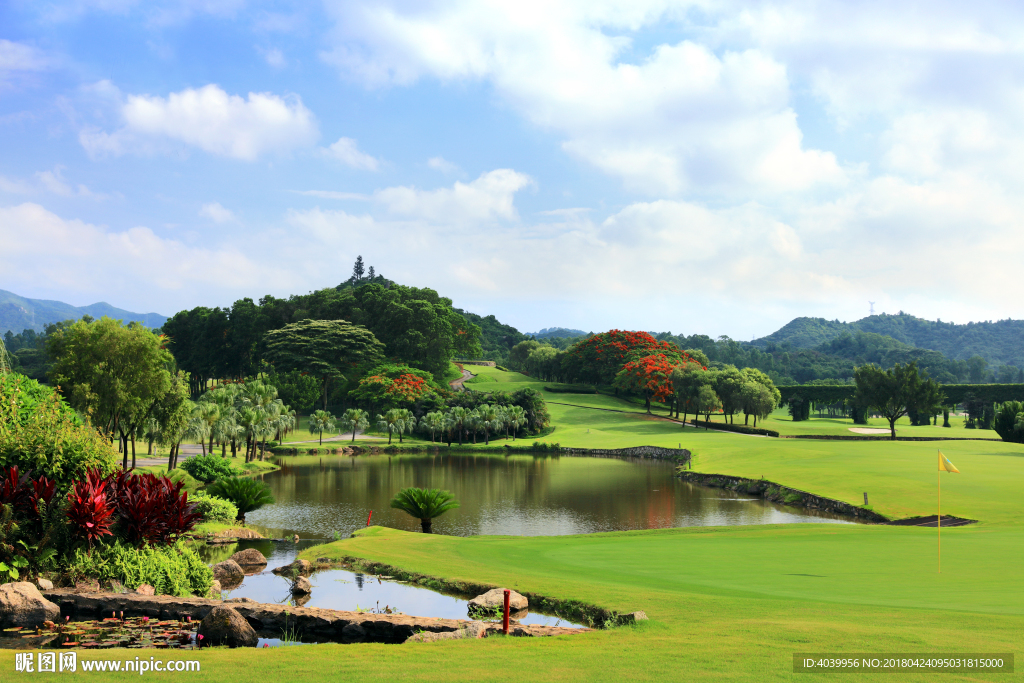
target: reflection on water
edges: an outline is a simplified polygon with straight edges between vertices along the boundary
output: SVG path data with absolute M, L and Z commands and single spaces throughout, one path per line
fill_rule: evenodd
M 402 488 L 412 486 L 447 489 L 453 492 L 462 506 L 433 521 L 434 533 L 453 535 L 558 535 L 669 527 L 847 521 L 831 515 L 778 505 L 690 484 L 674 477 L 675 465 L 663 461 L 517 455 L 410 455 L 280 457 L 281 470 L 264 475 L 277 503 L 247 515 L 247 521 L 266 530 L 271 536 L 327 539 L 365 526 L 369 510 L 373 511 L 372 524 L 419 532 L 419 521 L 387 506 L 392 496 Z
M 354 572 L 333 569 L 314 573 L 310 578 L 313 590 L 311 595 L 302 597 L 297 603 L 289 593 L 290 579 L 273 574 L 272 569 L 289 564 L 302 549 L 315 545 L 317 541 L 291 541 L 247 540 L 215 551 L 218 555 L 230 549 L 231 553 L 253 546 L 268 558 L 267 568 L 260 574 L 245 577 L 242 585 L 230 591 L 223 591 L 223 598 L 246 597 L 262 603 L 299 604 L 304 607 L 312 607 L 350 611 L 382 611 L 387 608 L 409 615 L 456 619 L 468 619 L 468 603 L 467 599 L 452 597 L 417 586 Z M 578 626 L 555 617 L 532 612 L 519 623 L 555 626 Z M 212 555 L 204 559 L 215 561 Z M 270 645 L 279 644 L 271 639 Z

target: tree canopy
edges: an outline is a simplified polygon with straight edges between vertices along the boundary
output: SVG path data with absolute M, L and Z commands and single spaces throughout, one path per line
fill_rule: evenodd
M 869 364 L 858 367 L 855 373 L 856 391 L 854 400 L 862 406 L 875 410 L 889 421 L 892 441 L 896 438 L 895 424 L 897 420 L 912 411 L 924 413 L 932 413 L 939 410 L 944 401 L 938 384 L 919 371 L 914 362 L 905 365 L 897 364 L 889 370 L 884 370 L 876 365 Z

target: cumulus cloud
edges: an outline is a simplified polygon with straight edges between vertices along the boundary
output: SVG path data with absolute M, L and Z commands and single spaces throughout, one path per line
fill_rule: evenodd
M 199 215 L 219 224 L 235 222 L 237 219 L 234 213 L 217 202 L 203 204 L 199 211 Z
M 110 133 L 86 126 L 80 133 L 80 142 L 92 156 L 118 155 L 130 152 L 151 152 L 169 144 L 180 144 L 201 149 L 212 154 L 250 161 L 268 153 L 282 153 L 313 144 L 319 135 L 316 119 L 296 95 L 282 97 L 269 93 L 249 93 L 247 98 L 227 93 L 217 85 L 211 84 L 198 89 L 186 89 L 168 96 L 128 95 L 118 109 L 124 124 L 122 128 Z
M 194 247 L 182 242 L 161 237 L 147 227 L 139 226 L 119 231 L 74 219 L 65 219 L 34 202 L 0 208 L 0 240 L 5 246 L 0 252 L 0 268 L 8 282 L 16 282 L 21 294 L 67 299 L 70 292 L 83 299 L 109 299 L 112 293 L 120 293 L 119 305 L 138 310 L 178 310 L 181 300 L 207 300 L 211 289 L 228 295 L 262 289 L 297 287 L 300 282 L 261 254 L 247 255 L 233 245 Z
M 448 174 L 455 173 L 460 170 L 459 166 L 445 159 L 441 156 L 435 156 L 427 160 L 427 166 L 432 169 Z
M 359 150 L 356 140 L 347 137 L 343 137 L 322 151 L 325 155 L 355 169 L 374 171 L 378 170 L 380 164 L 379 160 Z
M 665 7 L 608 3 L 551 7 L 545 4 L 492 4 L 485 7 L 468 1 L 438 5 L 396 5 L 389 3 L 333 3 L 337 18 L 336 47 L 323 58 L 370 85 L 409 84 L 425 76 L 447 81 L 488 79 L 508 102 L 535 124 L 565 134 L 564 150 L 624 180 L 631 189 L 651 194 L 673 194 L 710 188 L 720 191 L 790 191 L 843 181 L 844 175 L 831 152 L 806 148 L 789 99 L 790 86 L 784 64 L 756 49 L 714 51 L 690 39 L 661 45 L 633 60 L 624 58 L 631 47 L 630 30 L 651 25 L 665 15 Z

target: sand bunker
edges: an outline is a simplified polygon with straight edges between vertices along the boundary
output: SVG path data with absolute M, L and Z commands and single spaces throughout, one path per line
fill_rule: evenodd
M 860 434 L 890 434 L 890 430 L 885 428 L 849 428 L 849 431 Z

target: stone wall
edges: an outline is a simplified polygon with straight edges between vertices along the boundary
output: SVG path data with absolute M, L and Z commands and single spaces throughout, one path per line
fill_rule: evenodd
M 562 448 L 560 454 L 568 456 L 591 457 L 642 458 L 666 460 L 682 464 L 689 464 L 691 457 L 691 452 L 687 449 L 674 449 L 651 446 L 640 446 L 620 449 L 596 449 Z
M 680 469 L 677 474 L 682 479 L 699 485 L 726 489 L 742 493 L 760 496 L 770 501 L 797 507 L 803 507 L 851 517 L 863 521 L 878 523 L 888 523 L 889 519 L 870 510 L 837 500 L 823 497 L 804 491 L 783 486 L 763 479 L 758 480 L 719 474 L 709 474 L 690 471 Z

